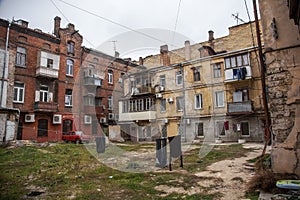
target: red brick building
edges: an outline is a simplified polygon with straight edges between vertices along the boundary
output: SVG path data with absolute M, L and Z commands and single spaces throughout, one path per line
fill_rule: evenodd
M 107 128 L 109 124 L 115 124 L 117 119 L 118 108 L 113 105 L 117 105 L 118 99 L 117 95 L 122 88 L 121 76 L 127 71 L 128 66 L 136 66 L 131 63 L 82 46 L 83 37 L 78 32 L 73 24 L 69 23 L 66 28 L 61 28 L 59 16 L 54 18 L 54 35 L 45 33 L 38 29 L 32 29 L 28 27 L 28 22 L 20 20 L 11 24 L 9 36 L 9 52 L 16 57 L 9 61 L 9 68 L 14 69 L 13 92 L 13 107 L 20 109 L 20 114 L 17 139 L 34 140 L 39 142 L 50 141 L 61 141 L 62 132 L 76 130 L 80 130 L 87 134 L 101 135 L 103 132 L 107 133 Z M 9 22 L 0 18 L 0 39 L 1 43 L 5 43 L 6 39 L 6 32 Z

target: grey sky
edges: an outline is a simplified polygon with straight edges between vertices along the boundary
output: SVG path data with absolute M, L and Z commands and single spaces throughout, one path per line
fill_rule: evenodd
M 215 38 L 224 36 L 228 34 L 228 27 L 236 25 L 237 23 L 232 14 L 239 13 L 239 17 L 246 22 L 249 21 L 245 5 L 244 0 L 181 0 L 176 33 L 174 40 L 173 37 L 178 7 L 180 0 L 83 0 L 62 0 L 66 2 L 127 27 L 157 37 L 164 35 L 160 40 L 175 44 L 176 48 L 184 46 L 184 40 L 189 39 L 191 43 L 205 41 L 208 37 L 207 31 L 212 29 L 215 33 Z M 113 45 L 112 40 L 117 40 L 116 46 L 121 55 L 127 56 L 126 52 L 134 51 L 131 49 L 123 49 L 127 44 L 137 39 L 134 34 L 128 37 L 122 37 L 132 31 L 120 26 L 66 4 L 59 0 L 0 0 L 0 17 L 6 19 L 23 19 L 29 22 L 29 28 L 39 28 L 44 32 L 53 33 L 53 20 L 56 15 L 62 18 L 61 26 L 65 27 L 70 21 L 85 39 L 83 45 L 89 47 L 98 49 L 109 54 L 113 54 Z M 246 0 L 250 12 L 251 20 L 253 20 L 252 0 Z M 157 41 L 152 43 L 152 47 L 158 48 L 164 42 Z M 147 37 L 144 39 L 151 43 L 152 39 Z M 161 29 L 167 29 L 168 34 L 159 34 L 161 33 L 167 33 Z M 136 46 L 135 49 L 141 49 L 141 46 Z M 146 36 L 140 35 L 139 40 Z

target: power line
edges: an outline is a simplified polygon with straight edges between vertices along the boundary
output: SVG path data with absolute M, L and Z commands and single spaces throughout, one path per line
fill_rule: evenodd
M 175 34 L 177 26 L 179 15 L 181 3 L 181 0 L 179 0 L 179 2 L 177 10 L 177 14 L 174 28 L 172 40 L 172 44 L 174 42 Z
M 150 35 L 134 29 L 130 27 L 114 21 L 105 17 L 101 16 L 97 14 L 82 8 L 72 4 L 64 1 L 62 0 L 57 0 L 67 5 L 77 9 L 83 12 L 85 12 L 96 17 L 108 22 L 116 25 L 126 29 L 134 32 L 149 38 L 163 43 L 168 44 L 167 42 L 157 38 Z M 176 47 L 176 45 L 168 43 L 172 46 L 175 47 Z M 50 0 L 52 1 L 54 0 Z

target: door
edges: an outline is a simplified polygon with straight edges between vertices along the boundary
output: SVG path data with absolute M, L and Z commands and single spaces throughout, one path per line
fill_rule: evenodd
M 48 120 L 46 119 L 39 119 L 38 122 L 38 137 L 48 137 Z
M 19 122 L 17 132 L 17 140 L 22 140 L 22 134 L 23 128 L 23 124 L 20 120 Z

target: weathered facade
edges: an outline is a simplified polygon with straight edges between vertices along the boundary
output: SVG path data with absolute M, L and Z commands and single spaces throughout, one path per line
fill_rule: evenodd
M 196 139 L 211 141 L 218 139 L 225 141 L 237 141 L 240 137 L 248 141 L 263 141 L 263 125 L 262 120 L 263 109 L 261 103 L 261 82 L 256 55 L 257 49 L 253 43 L 251 28 L 255 30 L 252 22 L 229 28 L 230 35 L 220 38 L 214 39 L 212 30 L 210 31 L 208 41 L 192 45 L 186 40 L 184 48 L 168 51 L 168 45 L 161 46 L 160 54 L 147 57 L 139 62 L 149 69 L 142 72 L 129 74 L 124 82 L 124 97 L 120 103 L 120 123 L 132 122 L 131 127 L 127 124 L 125 130 L 131 130 L 134 140 L 142 141 L 162 137 L 174 136 L 180 134 L 184 141 L 192 141 Z
M 271 129 L 273 136 L 272 161 L 272 168 L 275 173 L 279 173 L 296 174 L 300 177 L 300 115 L 300 90 L 299 92 L 300 81 L 299 77 L 300 71 L 300 45 L 299 22 L 300 5 L 299 1 L 289 0 L 291 1 L 282 0 L 274 1 L 268 0 L 260 1 L 260 9 L 265 51 L 264 53 L 265 59 L 265 64 L 267 68 L 267 80 L 269 107 L 271 118 Z
M 5 100 L 4 103 L 12 108 L 1 109 L 0 124 L 1 122 L 1 137 L 5 138 L 4 131 L 9 130 L 11 133 L 11 128 L 7 129 L 4 125 L 7 124 L 12 127 L 11 121 L 16 122 L 19 109 L 20 117 L 18 123 L 15 127 L 17 131 L 17 138 L 13 133 L 13 139 L 34 140 L 38 142 L 53 141 L 61 141 L 63 132 L 76 131 L 82 131 L 86 134 L 92 134 L 95 136 L 104 134 L 108 134 L 108 125 L 115 125 L 118 117 L 118 101 L 122 88 L 122 77 L 129 68 L 137 66 L 127 60 L 127 61 L 107 55 L 102 52 L 82 47 L 82 42 L 83 38 L 78 32 L 73 24 L 69 23 L 66 28 L 61 28 L 61 19 L 55 16 L 54 23 L 54 30 L 53 35 L 45 33 L 38 29 L 32 29 L 28 27 L 28 22 L 22 20 L 14 21 L 11 25 L 9 33 L 8 48 L 9 53 L 8 66 L 5 77 L 0 80 L 6 86 L 2 96 Z M 4 60 L 3 51 L 5 51 L 6 35 L 9 23 L 1 18 L 0 22 L 1 56 L 0 56 L 3 66 Z

